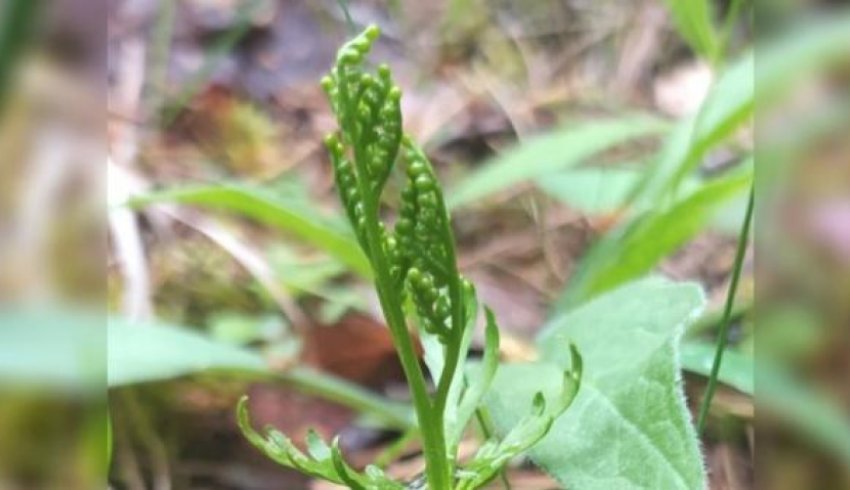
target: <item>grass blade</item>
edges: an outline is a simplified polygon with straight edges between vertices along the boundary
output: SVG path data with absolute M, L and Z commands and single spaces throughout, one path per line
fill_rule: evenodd
M 636 199 L 652 203 L 661 203 L 666 198 L 674 197 L 682 181 L 699 166 L 706 154 L 713 148 L 720 144 L 751 117 L 755 106 L 755 62 L 753 53 L 748 53 L 724 72 L 701 107 L 699 113 L 683 120 L 677 125 L 660 154 L 647 174 L 647 178 L 639 185 L 634 194 Z
M 667 129 L 667 124 L 656 118 L 644 115 L 640 115 L 610 120 L 568 125 L 556 130 L 530 139 L 508 150 L 488 162 L 458 185 L 446 192 L 449 207 L 455 208 L 473 203 L 516 184 L 553 173 L 561 169 L 579 164 L 596 154 L 633 139 L 659 133 Z
M 592 214 L 615 212 L 624 208 L 628 202 L 629 192 L 639 182 L 642 175 L 640 168 L 622 167 L 595 166 L 595 167 L 571 169 L 567 171 L 537 179 L 536 183 L 538 187 L 553 198 L 576 210 Z
M 729 325 L 736 294 L 749 239 L 754 207 L 754 185 L 751 185 L 747 210 L 739 237 L 733 272 L 730 285 L 725 304 L 723 317 L 718 334 L 716 352 L 712 368 L 698 417 L 697 428 L 698 433 L 702 433 L 705 426 L 710 405 L 715 392 L 724 352 L 726 348 Z
M 148 382 L 165 381 L 191 375 L 214 372 L 223 372 L 246 375 L 253 378 L 281 381 L 306 393 L 312 394 L 368 414 L 393 427 L 408 428 L 414 426 L 409 408 L 389 401 L 373 394 L 345 380 L 305 367 L 298 367 L 282 372 L 273 372 L 259 353 L 248 349 L 215 341 L 187 328 L 157 323 L 133 323 L 123 318 L 114 317 L 109 319 L 108 332 L 108 387 L 113 388 Z
M 679 248 L 703 229 L 711 220 L 721 205 L 744 192 L 751 183 L 753 178 L 752 159 L 741 164 L 741 170 L 709 182 L 686 197 L 664 208 L 647 210 L 641 215 L 611 231 L 592 247 L 571 279 L 568 287 L 557 303 L 559 309 L 570 308 L 586 301 L 597 295 L 648 273 L 665 257 Z
M 200 185 L 183 187 L 145 195 L 133 199 L 132 206 L 138 206 L 167 202 L 189 204 L 234 212 L 281 229 L 325 251 L 348 266 L 363 277 L 371 278 L 371 268 L 349 229 L 344 224 L 314 212 L 307 203 L 285 198 L 260 188 L 241 185 L 211 186 Z
M 652 206 L 651 202 L 631 200 L 631 193 L 645 175 L 645 168 L 632 165 L 626 166 L 622 165 L 614 166 L 603 165 L 570 169 L 563 172 L 537 179 L 536 183 L 540 189 L 555 199 L 576 210 L 590 214 L 616 213 L 630 209 L 645 210 Z M 701 179 L 695 177 L 684 180 L 681 191 L 689 193 L 698 189 L 702 183 Z M 736 232 L 740 221 L 736 221 Z
M 736 389 L 745 394 L 754 395 L 755 360 L 737 351 L 727 351 L 724 355 L 724 360 L 716 378 L 721 382 Z M 716 346 L 708 342 L 692 341 L 683 342 L 680 349 L 680 361 L 683 369 L 693 373 L 702 375 L 708 378 L 711 374 L 714 362 Z
M 717 61 L 721 53 L 721 43 L 714 23 L 712 6 L 708 0 L 666 0 L 665 2 L 670 12 L 677 29 L 680 34 L 695 52 L 713 64 Z
M 850 40 L 850 15 L 843 14 L 835 17 L 814 19 L 792 32 L 759 48 L 758 70 L 756 69 L 755 56 L 752 50 L 744 54 L 721 74 L 701 108 L 698 114 L 679 123 L 647 177 L 636 189 L 633 195 L 645 197 L 648 202 L 657 202 L 674 194 L 682 180 L 699 165 L 705 155 L 731 135 L 752 117 L 757 102 L 761 108 L 775 101 L 798 81 L 818 69 L 845 58 L 847 45 Z M 689 4 L 690 0 L 685 1 L 669 0 L 674 3 Z M 754 90 L 758 83 L 758 98 Z

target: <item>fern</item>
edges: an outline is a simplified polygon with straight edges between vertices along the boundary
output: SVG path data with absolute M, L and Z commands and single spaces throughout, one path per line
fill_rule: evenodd
M 461 464 L 457 459 L 459 442 L 492 382 L 498 366 L 499 331 L 493 313 L 486 308 L 486 344 L 483 358 L 473 377 L 466 368 L 468 351 L 478 314 L 478 303 L 473 285 L 458 273 L 452 228 L 441 188 L 429 160 L 412 139 L 403 134 L 400 104 L 402 94 L 386 64 L 369 74 L 363 63 L 380 31 L 372 26 L 339 49 L 334 67 L 321 82 L 341 128 L 325 140 L 332 162 L 339 196 L 358 242 L 370 262 L 380 303 L 409 384 L 422 439 L 426 467 L 422 476 L 409 483 L 393 481 L 374 465 L 359 473 L 345 462 L 335 439 L 330 446 L 312 432 L 307 439 L 308 455 L 301 452 L 288 438 L 271 428 L 260 434 L 251 427 L 245 397 L 238 406 L 239 424 L 249 441 L 276 462 L 314 477 L 357 489 L 384 490 L 428 488 L 432 490 L 469 490 L 481 487 L 496 477 L 509 460 L 529 448 L 545 436 L 555 419 L 568 408 L 580 388 L 581 358 L 571 345 L 573 367 L 564 374 L 562 391 L 557 400 L 547 401 L 538 393 L 528 415 L 501 439 L 488 440 L 471 460 Z M 406 184 L 401 193 L 400 214 L 393 227 L 381 220 L 381 199 L 386 182 L 399 161 L 406 166 Z M 436 386 L 430 391 L 417 356 L 410 324 L 415 324 L 425 350 L 425 361 Z

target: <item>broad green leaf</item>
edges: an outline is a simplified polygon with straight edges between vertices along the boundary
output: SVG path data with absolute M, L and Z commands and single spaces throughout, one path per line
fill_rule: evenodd
M 551 393 L 557 388 L 558 372 L 569 365 L 568 343 L 574 341 L 584 360 L 584 375 L 579 392 L 572 405 L 554 424 L 546 437 L 529 452 L 532 460 L 556 478 L 567 488 L 581 490 L 639 489 L 692 490 L 705 488 L 706 481 L 697 439 L 683 395 L 678 362 L 678 343 L 685 326 L 698 315 L 704 304 L 703 293 L 698 285 L 673 283 L 659 278 L 648 278 L 622 287 L 552 321 L 537 338 L 542 360 L 534 364 L 501 366 L 486 404 L 499 432 L 504 433 L 521 419 L 536 392 Z
M 175 202 L 202 206 L 234 212 L 279 228 L 323 250 L 365 277 L 371 277 L 371 268 L 349 229 L 339 220 L 332 219 L 316 212 L 309 203 L 294 199 L 289 199 L 265 189 L 243 185 L 231 185 L 213 186 L 199 185 L 184 187 L 158 192 L 136 198 L 131 202 L 135 206 L 161 202 Z
M 412 426 L 412 417 L 408 407 L 392 403 L 349 382 L 305 367 L 293 368 L 284 372 L 273 372 L 258 352 L 233 345 L 217 342 L 201 334 L 186 328 L 151 322 L 139 323 L 120 318 L 111 318 L 108 327 L 108 386 L 112 388 L 138 383 L 164 381 L 190 375 L 217 372 L 237 373 L 260 379 L 276 380 L 290 385 L 302 391 L 319 396 L 373 416 L 383 423 L 396 427 L 405 428 Z
M 458 185 L 446 192 L 448 205 L 453 208 L 469 204 L 524 181 L 547 175 L 564 168 L 576 165 L 605 150 L 634 139 L 659 133 L 667 129 L 667 124 L 656 118 L 644 115 L 638 115 L 609 120 L 566 125 L 557 130 L 534 137 L 515 146 L 489 161 Z
M 711 3 L 707 0 L 665 0 L 674 22 L 678 31 L 696 53 L 712 62 L 716 60 L 720 54 L 721 44 L 715 28 Z
M 734 388 L 744 393 L 752 395 L 754 391 L 755 361 L 751 358 L 728 347 L 724 353 L 718 379 L 725 384 Z M 716 346 L 707 342 L 697 341 L 682 342 L 680 359 L 683 369 L 698 374 L 708 377 L 710 375 L 716 351 Z
M 748 189 L 752 181 L 752 160 L 742 164 L 741 170 L 709 182 L 688 196 L 666 208 L 648 210 L 641 215 L 610 232 L 594 245 L 583 260 L 558 305 L 561 309 L 571 307 L 627 282 L 638 278 L 649 272 L 665 257 L 674 252 L 703 229 L 716 214 L 719 207 Z

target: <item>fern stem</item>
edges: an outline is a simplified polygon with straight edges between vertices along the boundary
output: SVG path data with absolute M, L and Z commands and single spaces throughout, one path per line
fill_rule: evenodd
M 724 352 L 727 346 L 728 331 L 731 321 L 732 312 L 748 244 L 754 208 L 754 184 L 751 184 L 750 193 L 745 216 L 738 239 L 737 249 L 730 286 L 727 295 L 723 315 L 718 334 L 716 351 L 710 375 L 698 416 L 697 431 L 701 434 L 704 430 L 708 413 L 718 382 L 718 378 Z
M 445 433 L 445 426 L 444 415 L 446 411 L 449 393 L 459 365 L 463 341 L 466 316 L 462 283 L 457 268 L 457 261 L 454 246 L 454 237 L 451 227 L 449 215 L 443 199 L 438 199 L 439 213 L 447 217 L 441 231 L 443 243 L 450 244 L 447 248 L 448 260 L 454 270 L 449 276 L 449 293 L 452 306 L 451 315 L 451 320 L 453 335 L 449 336 L 449 341 L 445 347 L 446 353 L 444 366 L 438 382 L 434 405 L 434 412 L 437 416 L 441 433 Z M 453 467 L 457 454 L 450 454 L 448 460 L 450 475 L 454 473 Z
M 380 303 L 393 337 L 402 367 L 409 384 L 421 432 L 426 464 L 426 471 L 430 490 L 450 490 L 451 470 L 446 451 L 446 445 L 441 414 L 433 410 L 428 394 L 425 380 L 402 309 L 402 299 L 394 285 L 389 270 L 387 258 L 382 246 L 378 217 L 379 196 L 371 194 L 366 187 L 364 180 L 357 180 L 365 202 L 366 230 L 369 252 L 375 274 L 375 283 Z M 356 157 L 355 161 L 359 166 L 363 160 Z

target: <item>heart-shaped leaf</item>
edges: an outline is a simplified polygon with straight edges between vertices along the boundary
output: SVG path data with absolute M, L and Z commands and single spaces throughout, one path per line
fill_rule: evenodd
M 560 372 L 570 363 L 569 342 L 575 342 L 584 359 L 584 376 L 580 390 L 571 408 L 557 419 L 546 437 L 529 452 L 533 460 L 569 488 L 578 490 L 673 489 L 691 490 L 705 488 L 706 483 L 698 442 L 684 399 L 679 373 L 678 342 L 684 328 L 702 309 L 704 298 L 700 288 L 692 284 L 678 284 L 659 278 L 650 278 L 626 285 L 552 321 L 537 339 L 543 360 L 533 364 L 503 366 L 498 372 L 487 404 L 498 432 L 504 433 L 521 420 L 535 393 L 542 392 L 548 399 L 557 391 Z

